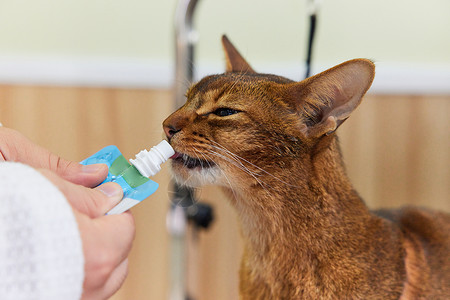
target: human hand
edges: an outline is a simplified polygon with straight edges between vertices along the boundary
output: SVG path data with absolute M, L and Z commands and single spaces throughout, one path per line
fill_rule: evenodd
M 82 300 L 94 300 L 107 299 L 120 288 L 128 272 L 128 262 L 127 257 L 130 251 L 135 232 L 135 227 L 133 217 L 129 212 L 118 215 L 105 216 L 106 212 L 116 205 L 122 198 L 123 192 L 119 185 L 115 183 L 109 183 L 103 184 L 94 189 L 86 188 L 98 186 L 106 177 L 108 170 L 106 165 L 101 164 L 84 166 L 78 163 L 65 160 L 42 147 L 35 144 L 17 131 L 0 126 L 0 161 L 12 161 L 27 164 L 37 169 L 53 183 L 65 196 L 71 205 L 79 228 L 83 246 L 85 276 Z
M 65 196 L 73 208 L 74 214 L 77 221 L 82 241 L 85 264 L 85 276 L 82 300 L 96 300 L 107 299 L 117 291 L 123 283 L 128 273 L 128 261 L 127 257 L 130 252 L 135 233 L 135 228 L 133 216 L 128 212 L 117 215 L 104 215 L 122 199 L 123 191 L 117 183 L 105 183 L 93 189 L 74 184 L 63 179 L 47 169 L 41 169 L 41 173 L 49 179 Z
M 97 164 L 84 166 L 78 163 L 63 159 L 44 148 L 35 144 L 20 133 L 12 129 L 4 127 L 0 127 L 0 161 L 11 161 L 24 163 L 38 169 L 41 168 L 50 170 L 67 180 L 74 183 L 89 187 L 93 187 L 99 184 L 106 178 L 108 171 L 107 165 L 101 164 Z

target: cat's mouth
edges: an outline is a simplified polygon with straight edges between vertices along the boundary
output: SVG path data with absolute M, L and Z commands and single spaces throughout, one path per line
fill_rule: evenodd
M 215 164 L 214 162 L 204 159 L 194 158 L 186 154 L 182 154 L 182 153 L 177 152 L 170 158 L 173 160 L 173 164 L 178 164 L 189 169 L 200 168 L 204 169 L 213 167 Z

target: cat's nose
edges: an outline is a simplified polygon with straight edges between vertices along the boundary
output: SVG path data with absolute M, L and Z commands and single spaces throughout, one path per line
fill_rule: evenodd
M 190 116 L 194 117 L 196 115 L 194 114 L 187 114 L 182 111 L 177 111 L 168 117 L 163 123 L 163 128 L 165 133 L 169 140 L 177 133 L 181 131 L 185 126 L 191 122 Z
M 169 125 L 163 124 L 164 131 L 168 139 L 170 140 L 176 133 L 180 131 L 181 130 L 176 128 L 172 125 L 168 124 Z

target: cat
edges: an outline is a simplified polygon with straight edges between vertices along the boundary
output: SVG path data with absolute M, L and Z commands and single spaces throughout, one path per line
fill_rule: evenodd
M 189 88 L 186 95 L 187 103 L 163 121 L 163 128 L 176 153 L 172 158 L 172 167 L 174 175 L 180 183 L 193 187 L 208 184 L 220 185 L 238 213 L 245 248 L 240 270 L 240 299 L 450 299 L 450 214 L 409 207 L 396 210 L 370 211 L 353 187 L 347 176 L 335 131 L 359 104 L 374 79 L 375 69 L 373 62 L 365 59 L 350 60 L 298 83 L 276 75 L 256 73 L 224 35 L 222 41 L 226 59 L 226 70 L 224 74 L 207 76 Z

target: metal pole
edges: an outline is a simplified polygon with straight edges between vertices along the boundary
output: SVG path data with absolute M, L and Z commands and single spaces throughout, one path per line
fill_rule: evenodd
M 197 0 L 179 0 L 178 3 L 175 14 L 175 27 L 176 49 L 175 86 L 175 103 L 178 108 L 185 103 L 185 99 L 184 95 L 187 87 L 192 83 L 194 75 L 194 45 L 197 40 L 197 33 L 193 27 L 193 18 L 195 9 L 198 2 Z
M 185 187 L 180 186 L 175 183 L 173 184 L 174 192 L 172 199 L 172 204 L 167 217 L 167 227 L 171 237 L 171 252 L 170 285 L 169 300 L 183 300 L 187 299 L 186 292 L 186 245 L 187 215 L 184 207 L 194 204 L 193 191 Z M 175 16 L 176 59 L 175 76 L 175 108 L 181 107 L 185 103 L 185 99 L 184 95 L 187 88 L 192 82 L 194 78 L 194 45 L 197 39 L 197 35 L 193 27 L 193 16 L 198 0 L 179 0 L 176 7 Z

